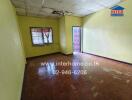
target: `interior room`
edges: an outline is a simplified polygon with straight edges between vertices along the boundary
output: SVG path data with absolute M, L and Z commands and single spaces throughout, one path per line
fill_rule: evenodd
M 132 0 L 0 0 L 0 100 L 132 100 L 132 29 L 132 11 L 131 13 L 132 5 Z

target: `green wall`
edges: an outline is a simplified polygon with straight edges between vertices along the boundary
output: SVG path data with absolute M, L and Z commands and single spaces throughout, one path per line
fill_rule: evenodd
M 10 0 L 0 0 L 0 100 L 20 100 L 22 87 L 23 80 L 23 76 L 25 64 L 24 53 L 23 55 L 23 50 L 20 37 L 18 24 L 17 23 L 17 18 L 16 16 L 14 7 L 12 7 L 12 5 L 10 2 Z
M 75 26 L 82 26 L 82 18 L 73 16 L 65 16 L 61 18 L 60 19 L 60 28 L 59 26 L 60 30 L 60 42 L 61 52 L 65 54 L 72 54 L 73 50 L 72 39 L 72 27 Z
M 110 16 L 111 9 L 105 9 L 96 13 L 90 15 L 83 18 L 83 51 L 89 53 L 95 54 L 97 55 L 106 57 L 118 60 L 123 61 L 130 63 L 132 63 L 132 25 L 132 15 L 131 11 L 132 7 L 132 1 L 130 0 L 128 0 L 119 5 L 125 7 L 125 13 L 124 17 L 114 17 Z
M 18 16 L 18 19 L 19 23 L 22 36 L 22 38 L 24 46 L 25 53 L 26 57 L 40 56 L 41 55 L 53 53 L 58 52 L 60 52 L 59 39 L 59 19 L 47 18 L 38 18 L 32 17 L 22 16 Z M 42 46 L 33 46 L 32 43 L 31 38 L 30 27 L 52 27 L 53 31 L 53 42 L 54 40 L 53 44 L 46 45 Z

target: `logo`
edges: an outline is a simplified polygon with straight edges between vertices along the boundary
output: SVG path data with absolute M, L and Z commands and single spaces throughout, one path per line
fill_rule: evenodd
M 117 5 L 111 8 L 112 9 L 111 12 L 111 16 L 124 16 L 124 9 L 126 9 L 120 6 Z

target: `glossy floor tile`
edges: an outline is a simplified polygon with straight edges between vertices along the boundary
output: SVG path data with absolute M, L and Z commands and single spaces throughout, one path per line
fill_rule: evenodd
M 81 54 L 77 54 L 66 56 L 67 55 L 57 54 L 49 55 L 41 57 L 30 59 L 28 59 L 27 63 L 28 63 L 26 68 L 24 81 L 22 97 L 22 100 L 132 100 L 132 65 L 126 64 L 103 58 L 90 55 L 86 54 L 83 54 L 79 53 Z

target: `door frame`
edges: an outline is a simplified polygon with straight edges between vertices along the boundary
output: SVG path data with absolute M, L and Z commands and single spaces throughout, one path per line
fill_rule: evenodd
M 73 32 L 73 28 L 76 27 L 80 27 L 80 51 L 82 54 L 82 27 L 80 26 L 72 26 L 72 52 L 74 52 L 74 46 L 73 41 L 74 43 L 73 39 L 74 41 L 73 37 L 74 38 Z

